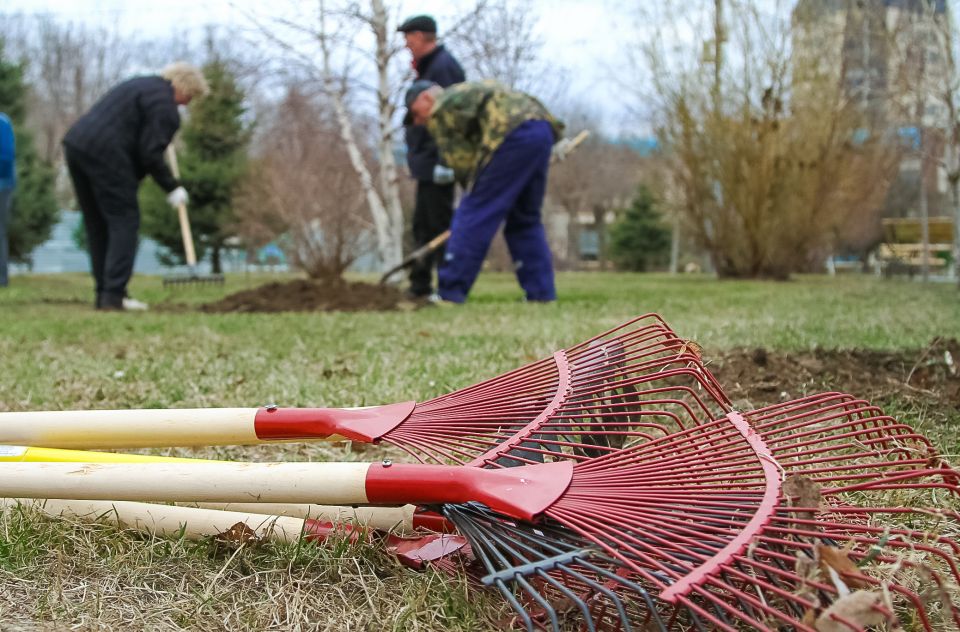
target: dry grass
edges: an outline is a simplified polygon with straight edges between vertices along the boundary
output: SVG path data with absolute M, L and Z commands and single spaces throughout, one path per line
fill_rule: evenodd
M 465 581 L 431 572 L 418 573 L 404 568 L 375 547 L 353 544 L 344 539 L 328 540 L 323 547 L 305 543 L 289 546 L 269 544 L 226 550 L 215 543 L 153 538 L 131 531 L 120 531 L 108 526 L 49 519 L 23 508 L 8 512 L 0 522 L 4 544 L 0 551 L 0 606 L 6 623 L 40 621 L 59 627 L 78 629 L 311 630 L 489 630 L 502 606 L 490 603 L 485 595 L 467 594 Z

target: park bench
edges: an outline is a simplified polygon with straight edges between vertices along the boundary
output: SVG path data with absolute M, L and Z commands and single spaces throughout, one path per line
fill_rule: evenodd
M 924 246 L 921 240 L 921 224 L 919 218 L 888 218 L 882 220 L 884 238 L 877 251 L 878 260 L 884 273 L 890 275 L 903 272 L 912 275 L 920 271 L 924 264 Z M 931 272 L 939 272 L 946 271 L 952 256 L 953 243 L 953 219 L 949 217 L 933 217 L 928 219 L 929 239 L 926 262 Z

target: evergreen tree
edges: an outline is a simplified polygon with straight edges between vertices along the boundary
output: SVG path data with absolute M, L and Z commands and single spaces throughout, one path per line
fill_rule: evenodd
M 616 223 L 611 226 L 611 251 L 613 259 L 621 269 L 636 271 L 645 271 L 664 264 L 668 256 L 670 245 L 670 231 L 664 225 L 652 194 L 646 186 L 640 185 L 631 204 Z
M 4 54 L 4 42 L 0 37 L 0 110 L 6 113 L 13 123 L 16 147 L 17 186 L 14 193 L 8 230 L 10 261 L 29 264 L 31 254 L 36 247 L 49 239 L 53 228 L 60 217 L 54 193 L 54 173 L 52 167 L 40 159 L 33 144 L 33 135 L 25 128 L 25 99 L 28 89 L 24 81 L 24 69 L 22 64 L 9 61 Z
M 177 152 L 182 181 L 190 196 L 188 212 L 198 260 L 209 254 L 214 272 L 221 273 L 221 253 L 234 221 L 232 198 L 236 184 L 244 176 L 247 166 L 246 149 L 250 134 L 242 119 L 245 110 L 244 95 L 227 63 L 216 58 L 204 66 L 203 70 L 210 87 L 210 94 L 191 103 L 189 119 L 181 128 L 182 148 Z M 142 230 L 167 250 L 160 256 L 163 263 L 179 263 L 185 260 L 177 213 L 166 204 L 164 192 L 151 180 L 141 190 Z

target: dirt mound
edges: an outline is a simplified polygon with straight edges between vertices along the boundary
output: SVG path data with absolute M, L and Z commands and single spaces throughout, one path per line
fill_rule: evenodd
M 413 307 L 398 289 L 388 286 L 382 286 L 359 282 L 327 282 L 307 280 L 295 280 L 287 282 L 275 282 L 229 295 L 218 301 L 204 305 L 201 311 L 218 313 L 237 312 L 335 311 L 386 311 Z
M 960 343 L 955 339 L 936 338 L 924 351 L 890 352 L 867 350 L 818 350 L 802 353 L 774 353 L 762 348 L 750 350 L 735 350 L 715 355 L 709 367 L 733 401 L 747 401 L 754 406 L 769 404 L 821 391 L 840 391 L 870 399 L 893 396 L 918 397 L 945 407 L 960 410 Z

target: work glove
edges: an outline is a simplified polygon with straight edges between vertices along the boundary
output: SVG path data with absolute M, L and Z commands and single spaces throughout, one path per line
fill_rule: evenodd
M 569 138 L 563 138 L 553 145 L 552 150 L 552 159 L 557 162 L 564 160 L 567 155 L 573 150 L 573 141 Z
M 189 200 L 188 194 L 184 187 L 179 186 L 169 193 L 166 198 L 167 202 L 175 209 L 179 208 L 182 205 L 186 205 Z
M 433 173 L 433 183 L 440 185 L 445 185 L 452 184 L 455 180 L 455 174 L 454 170 L 441 164 L 437 164 L 434 168 Z

